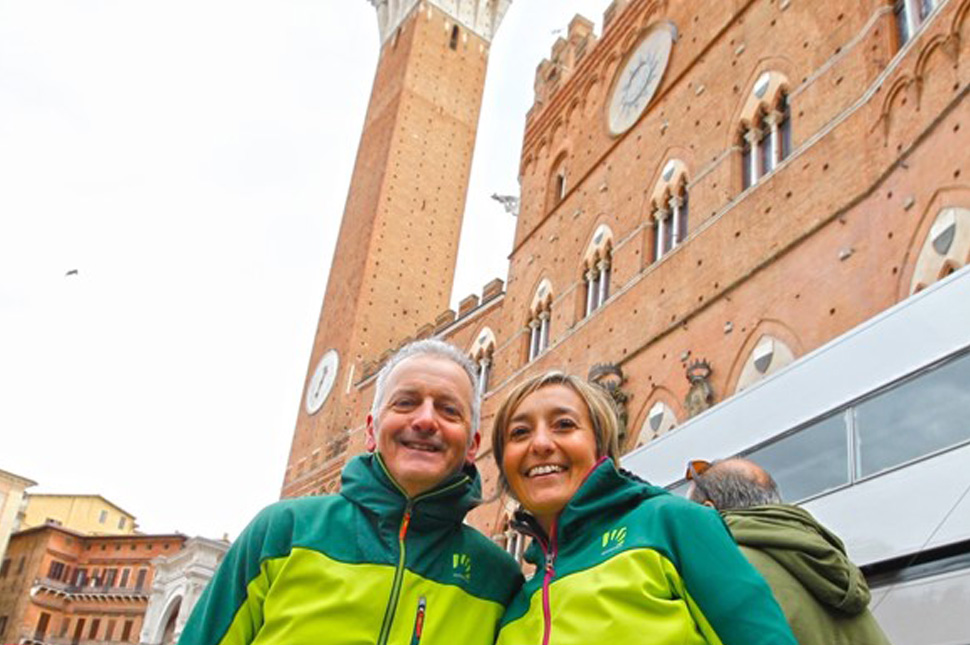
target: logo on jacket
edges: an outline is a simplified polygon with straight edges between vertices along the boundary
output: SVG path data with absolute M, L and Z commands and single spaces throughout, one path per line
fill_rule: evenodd
M 609 530 L 603 533 L 601 542 L 602 548 L 601 554 L 605 554 L 610 553 L 619 549 L 624 545 L 627 534 L 627 527 L 621 527 Z
M 471 558 L 469 555 L 461 553 L 455 553 L 453 556 L 453 575 L 467 582 L 470 581 L 472 564 Z

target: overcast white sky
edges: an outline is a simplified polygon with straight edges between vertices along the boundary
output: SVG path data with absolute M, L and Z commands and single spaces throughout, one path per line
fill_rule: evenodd
M 40 482 L 33 492 L 99 493 L 137 516 L 143 531 L 234 537 L 260 507 L 277 499 L 379 48 L 375 11 L 366 0 L 166 0 L 0 0 L 0 468 Z M 515 0 L 493 46 L 453 302 L 506 274 L 514 221 L 488 195 L 519 193 L 516 177 L 525 114 L 532 102 L 534 69 L 577 11 L 600 23 L 608 0 Z

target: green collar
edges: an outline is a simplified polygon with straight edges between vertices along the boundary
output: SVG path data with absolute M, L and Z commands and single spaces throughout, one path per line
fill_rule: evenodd
M 590 518 L 598 516 L 606 512 L 614 513 L 620 510 L 635 507 L 646 499 L 669 493 L 662 488 L 651 484 L 624 470 L 619 469 L 611 459 L 603 459 L 589 474 L 570 501 L 566 505 L 556 522 L 557 543 L 561 544 L 570 540 L 575 534 L 583 532 Z M 548 541 L 547 537 L 539 528 L 537 523 L 526 513 L 518 513 L 519 526 L 532 527 L 528 532 L 539 538 L 532 542 L 525 555 L 526 560 L 533 563 L 541 563 L 543 558 L 543 550 L 540 541 Z
M 343 469 L 341 495 L 378 517 L 379 524 L 387 523 L 396 527 L 407 508 L 411 508 L 413 529 L 437 528 L 462 522 L 466 514 L 481 502 L 481 483 L 479 475 L 473 464 L 469 464 L 431 490 L 409 499 L 401 487 L 391 476 L 378 453 L 365 453 L 352 458 Z

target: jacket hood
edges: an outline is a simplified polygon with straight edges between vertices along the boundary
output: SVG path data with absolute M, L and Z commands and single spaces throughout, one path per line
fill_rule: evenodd
M 870 593 L 863 574 L 848 558 L 842 541 L 820 524 L 804 509 L 790 505 L 766 505 L 744 509 L 736 509 L 722 512 L 724 519 L 739 545 L 759 550 L 772 558 L 796 578 L 820 603 L 851 615 L 859 614 L 869 605 Z
M 401 487 L 391 476 L 378 453 L 365 453 L 352 458 L 343 471 L 341 481 L 341 495 L 370 512 L 377 515 L 381 524 L 386 522 L 396 528 L 408 506 L 412 507 L 412 518 L 419 521 L 412 524 L 414 531 L 424 527 L 432 529 L 461 523 L 467 512 L 481 503 L 481 484 L 478 472 L 474 465 L 468 464 L 434 488 L 413 498 L 408 498 Z

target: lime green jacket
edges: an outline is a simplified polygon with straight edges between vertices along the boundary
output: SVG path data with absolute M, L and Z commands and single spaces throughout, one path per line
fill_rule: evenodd
M 492 645 L 500 616 L 523 580 L 518 567 L 510 556 L 474 529 L 461 524 L 465 515 L 480 499 L 480 481 L 471 465 L 433 490 L 412 499 L 405 497 L 377 455 L 360 455 L 344 468 L 340 495 L 278 501 L 260 513 L 235 542 L 197 604 L 179 639 L 180 645 L 319 645 L 334 644 L 453 645 L 457 643 Z
M 535 537 L 525 556 L 538 567 L 535 575 L 526 582 L 503 617 L 498 645 L 587 645 L 592 642 L 613 645 L 797 645 L 785 619 L 766 582 L 746 561 L 715 511 L 679 498 L 617 469 L 608 459 L 594 469 L 561 514 L 547 537 L 533 521 L 525 524 Z

